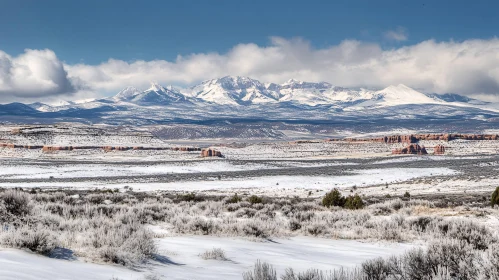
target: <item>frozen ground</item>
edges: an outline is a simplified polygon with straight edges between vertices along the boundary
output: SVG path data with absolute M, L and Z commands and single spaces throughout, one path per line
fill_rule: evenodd
M 278 161 L 232 161 L 222 160 L 179 162 L 172 163 L 162 162 L 149 163 L 133 162 L 117 164 L 105 163 L 89 163 L 5 160 L 1 161 L 3 167 L 0 171 L 0 187 L 79 188 L 118 188 L 131 187 L 135 190 L 144 191 L 166 190 L 171 191 L 200 191 L 216 193 L 253 192 L 276 196 L 295 195 L 302 196 L 310 191 L 314 191 L 314 195 L 322 195 L 331 188 L 345 188 L 375 186 L 382 184 L 395 184 L 422 177 L 429 178 L 437 176 L 452 176 L 460 172 L 452 168 L 437 165 L 421 168 L 408 166 L 403 168 L 398 167 L 400 158 L 394 162 L 390 161 Z M 431 161 L 437 164 L 441 161 Z
M 404 147 L 402 144 L 329 142 L 318 141 L 305 143 L 285 142 L 251 143 L 225 143 L 221 141 L 214 147 L 226 156 L 222 159 L 202 159 L 198 152 L 144 151 L 105 152 L 101 150 L 44 153 L 40 150 L 33 150 L 0 148 L 0 187 L 44 188 L 51 189 L 91 189 L 98 188 L 142 191 L 180 193 L 229 194 L 319 198 L 332 189 L 337 187 L 344 194 L 356 193 L 368 197 L 401 196 L 406 192 L 416 195 L 479 193 L 490 193 L 499 183 L 499 141 L 422 141 L 431 154 L 427 156 L 391 156 L 391 149 Z M 407 244 L 364 243 L 350 240 L 334 240 L 300 236 L 263 242 L 256 242 L 240 239 L 200 236 L 161 236 L 161 229 L 152 227 L 158 235 L 157 242 L 161 258 L 150 262 L 137 270 L 127 269 L 119 266 L 88 263 L 66 251 L 57 258 L 50 258 L 12 249 L 0 249 L 0 279 L 144 279 L 147 275 L 168 279 L 241 279 L 241 273 L 251 268 L 257 259 L 270 262 L 281 272 L 288 266 L 298 271 L 313 268 L 327 270 L 344 266 L 353 266 L 371 258 L 401 253 L 412 246 Z M 123 130 L 103 131 L 99 129 L 76 128 L 68 132 L 54 126 L 51 130 L 31 128 L 24 134 L 13 134 L 11 129 L 0 129 L 0 137 L 7 142 L 28 145 L 111 145 L 170 146 L 148 134 Z M 203 260 L 199 255 L 212 248 L 220 248 L 225 251 L 228 261 Z M 445 144 L 447 154 L 443 156 L 431 155 L 433 145 Z M 188 141 L 181 146 L 190 146 Z M 192 147 L 200 143 L 192 142 Z
M 257 259 L 270 262 L 276 267 L 278 273 L 282 273 L 285 268 L 291 267 L 298 271 L 314 268 L 326 270 L 342 267 L 352 267 L 361 263 L 366 260 L 380 256 L 384 257 L 404 252 L 414 246 L 407 244 L 380 243 L 372 244 L 346 240 L 333 240 L 305 237 L 296 237 L 288 239 L 276 239 L 271 242 L 254 242 L 243 239 L 194 236 L 158 238 L 159 254 L 167 256 L 156 261 L 152 261 L 137 270 L 127 269 L 119 266 L 88 263 L 65 255 L 64 259 L 50 258 L 12 249 L 0 249 L 0 279 L 64 279 L 81 280 L 100 279 L 104 280 L 117 279 L 129 280 L 142 279 L 150 275 L 166 279 L 242 279 L 241 273 L 251 269 Z M 228 261 L 213 260 L 204 260 L 199 255 L 212 248 L 223 248 Z
M 137 161 L 129 157 L 128 161 L 112 162 L 68 160 L 28 159 L 0 159 L 0 187 L 81 188 L 118 188 L 131 187 L 135 190 L 144 191 L 165 190 L 163 191 L 186 192 L 200 191 L 213 194 L 256 193 L 274 196 L 321 196 L 332 188 L 349 190 L 368 195 L 400 195 L 408 191 L 412 194 L 422 194 L 436 192 L 488 191 L 492 187 L 499 184 L 499 157 L 492 155 L 458 156 L 403 156 L 366 159 L 300 160 L 243 160 L 217 159 L 178 161 Z

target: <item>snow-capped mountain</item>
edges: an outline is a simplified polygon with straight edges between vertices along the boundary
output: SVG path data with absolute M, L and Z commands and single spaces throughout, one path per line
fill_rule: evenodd
M 142 92 L 140 91 L 134 87 L 129 86 L 117 93 L 113 98 L 113 99 L 118 101 L 121 100 L 129 100 L 138 95 Z
M 199 85 L 193 87 L 185 91 L 186 94 L 201 100 L 213 103 L 225 105 L 242 105 L 268 103 L 273 103 L 278 101 L 281 96 L 278 91 L 268 89 L 264 84 L 257 80 L 245 77 L 233 76 L 227 76 L 222 78 L 204 81 Z
M 325 82 L 309 82 L 290 80 L 284 83 L 264 83 L 251 78 L 235 76 L 227 76 L 222 78 L 205 81 L 195 86 L 185 89 L 177 89 L 171 86 L 165 87 L 155 83 L 143 91 L 133 87 L 127 87 L 112 97 L 80 102 L 65 102 L 58 105 L 48 105 L 38 102 L 23 106 L 19 104 L 5 107 L 5 114 L 30 117 L 34 119 L 48 121 L 52 118 L 65 121 L 74 119 L 113 124 L 142 124 L 178 122 L 187 123 L 210 123 L 219 121 L 244 120 L 260 121 L 271 120 L 292 121 L 300 120 L 315 122 L 345 121 L 349 123 L 376 120 L 403 121 L 429 119 L 441 121 L 446 119 L 453 120 L 459 119 L 468 120 L 493 121 L 499 119 L 499 106 L 495 103 L 485 102 L 454 94 L 443 95 L 424 93 L 401 84 L 387 87 L 379 90 L 369 89 L 355 89 L 339 87 Z M 19 108 L 19 115 L 14 108 Z
M 54 109 L 53 106 L 48 105 L 40 102 L 34 102 L 36 103 L 26 104 L 26 105 L 38 111 L 43 112 L 51 112 L 58 109 Z
M 434 104 L 443 101 L 434 96 L 430 97 L 423 93 L 419 92 L 404 85 L 391 86 L 379 91 L 363 89 L 350 89 L 334 86 L 326 82 L 305 82 L 292 79 L 282 84 L 270 83 L 264 84 L 257 80 L 245 77 L 233 76 L 227 76 L 222 78 L 205 81 L 198 85 L 183 91 L 181 93 L 199 100 L 222 105 L 246 105 L 270 103 L 290 102 L 295 104 L 311 106 L 356 103 L 365 102 L 364 106 L 391 106 L 405 104 Z
M 334 89 L 332 85 L 328 83 L 312 83 L 299 81 L 292 79 L 285 83 L 278 86 L 276 90 L 280 92 L 281 96 L 280 101 L 285 101 L 308 105 L 312 106 L 322 104 L 328 104 L 332 103 L 327 94 L 328 91 L 332 91 Z
M 392 106 L 406 104 L 429 104 L 442 103 L 444 100 L 438 100 L 431 98 L 424 94 L 402 84 L 395 86 L 390 86 L 382 90 L 375 92 L 374 96 L 379 100 L 381 100 L 380 105 L 388 106 Z
M 150 88 L 142 92 L 133 87 L 128 87 L 121 91 L 113 97 L 114 100 L 125 101 L 137 104 L 144 105 L 167 105 L 172 103 L 183 102 L 187 101 L 189 99 L 176 89 L 170 86 L 168 87 L 164 87 L 156 83 L 152 83 Z

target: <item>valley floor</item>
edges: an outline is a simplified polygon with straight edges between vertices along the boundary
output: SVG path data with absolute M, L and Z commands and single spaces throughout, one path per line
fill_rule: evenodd
M 442 222 L 442 217 L 468 218 L 488 227 L 499 224 L 497 211 L 489 208 L 483 213 L 474 208 L 470 210 L 465 207 L 485 207 L 489 202 L 490 194 L 499 184 L 499 141 L 457 141 L 445 142 L 448 154 L 441 156 L 431 154 L 424 156 L 392 156 L 391 150 L 403 144 L 320 142 L 305 143 L 274 142 L 270 143 L 223 144 L 215 146 L 226 158 L 201 158 L 198 152 L 160 151 L 79 151 L 46 153 L 36 150 L 0 148 L 0 188 L 8 189 L 21 188 L 40 204 L 37 209 L 52 219 L 64 219 L 68 213 L 62 211 L 61 217 L 54 218 L 48 209 L 58 203 L 60 207 L 83 207 L 81 203 L 94 203 L 95 207 L 116 208 L 119 214 L 130 204 L 154 218 L 155 208 L 147 204 L 140 193 L 145 193 L 152 202 L 158 196 L 159 204 L 187 196 L 221 197 L 225 200 L 236 193 L 248 200 L 251 195 L 287 201 L 278 207 L 236 201 L 237 209 L 231 210 L 232 204 L 216 200 L 200 206 L 189 200 L 174 203 L 178 213 L 165 215 L 160 222 L 144 222 L 146 228 L 154 233 L 154 241 L 158 250 L 156 257 L 132 268 L 97 261 L 76 255 L 68 248 L 55 250 L 49 257 L 3 246 L 0 250 L 0 279 L 241 279 L 243 272 L 251 270 L 257 260 L 270 262 L 280 275 L 288 266 L 299 271 L 315 268 L 326 271 L 342 267 L 354 267 L 370 259 L 400 255 L 413 247 L 426 247 L 427 236 L 415 229 L 412 223 L 422 217 L 430 216 L 435 224 Z M 198 217 L 235 226 L 251 221 L 275 223 L 287 229 L 270 229 L 270 237 L 253 239 L 233 234 L 193 234 L 191 227 L 184 229 L 182 225 L 193 224 Z M 338 223 L 334 213 L 319 205 L 323 197 L 335 187 L 345 196 L 357 194 L 372 208 L 351 214 L 340 209 L 342 217 Z M 221 248 L 225 253 L 228 260 L 204 260 L 199 255 L 213 248 Z M 287 226 L 295 219 L 304 219 L 307 226 L 291 234 Z M 287 213 L 286 207 L 294 207 L 291 199 L 299 199 L 305 208 L 293 213 Z M 122 204 L 112 199 L 133 192 L 135 197 Z M 42 201 L 45 192 L 58 198 L 58 202 Z M 419 199 L 413 203 L 392 200 L 399 198 L 408 200 L 408 196 Z M 127 140 L 131 146 L 144 139 L 131 137 Z M 89 139 L 85 136 L 81 143 L 72 138 L 64 143 L 81 144 Z M 443 142 L 437 141 L 423 141 L 428 148 Z M 96 195 L 85 191 L 111 196 L 93 201 Z M 382 235 L 395 227 L 394 237 Z M 322 221 L 327 226 L 339 228 L 330 231 L 322 228 Z M 435 201 L 448 203 L 444 206 L 433 206 Z M 217 207 L 217 214 L 208 213 L 211 207 Z M 18 142 L 33 140 L 15 136 Z M 155 145 L 167 145 L 156 140 L 149 140 Z M 73 242 L 79 238 L 64 237 Z M 396 203 L 406 203 L 400 209 Z M 403 234 L 410 230 L 410 238 Z M 353 220 L 351 229 L 346 224 Z M 168 207 L 161 211 L 170 211 Z

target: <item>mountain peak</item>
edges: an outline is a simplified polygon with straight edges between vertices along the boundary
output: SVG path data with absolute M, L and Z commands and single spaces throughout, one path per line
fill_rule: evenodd
M 157 91 L 155 92 L 165 91 L 165 88 L 157 83 L 155 82 L 151 82 L 151 84 L 150 88 L 145 91 Z
M 423 94 L 403 84 L 400 84 L 396 85 L 391 85 L 377 92 L 380 92 L 388 94 L 394 94 L 400 96 L 409 96 L 410 94 L 414 94 L 418 95 Z
M 140 92 L 140 91 L 135 88 L 136 87 L 128 86 L 122 90 L 114 96 L 114 99 L 128 99 L 141 93 Z
M 248 77 L 242 76 L 226 76 L 219 79 L 217 79 L 217 81 L 222 82 L 241 83 L 260 83 L 259 81 Z
M 301 81 L 297 80 L 293 78 L 289 79 L 285 84 L 295 84 L 304 83 Z
M 378 96 L 382 97 L 384 101 L 387 105 L 404 104 L 426 104 L 437 103 L 434 99 L 429 97 L 425 94 L 415 90 L 403 84 L 398 84 L 397 86 L 393 85 L 389 86 L 382 90 L 376 92 Z
M 318 89 L 323 89 L 330 88 L 333 86 L 332 85 L 326 82 L 308 82 L 300 81 L 295 79 L 291 79 L 281 85 L 284 88 L 305 89 L 309 89 L 313 88 Z

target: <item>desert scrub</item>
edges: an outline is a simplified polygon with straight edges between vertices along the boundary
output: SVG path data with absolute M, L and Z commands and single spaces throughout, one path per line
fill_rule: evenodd
M 242 198 L 235 193 L 235 194 L 227 199 L 226 200 L 225 202 L 228 204 L 237 203 L 242 201 Z
M 20 218 L 30 214 L 32 207 L 31 198 L 29 194 L 18 190 L 7 190 L 0 194 L 0 205 L 8 215 L 13 216 Z
M 200 254 L 200 257 L 205 260 L 219 260 L 224 261 L 228 260 L 228 259 L 225 254 L 225 251 L 220 248 L 213 248 L 213 249 L 205 251 L 204 253 Z
M 243 274 L 243 279 L 246 280 L 278 280 L 276 271 L 273 266 L 268 263 L 257 260 L 257 261 L 254 266 L 253 270 L 248 271 L 244 273 Z
M 9 220 L 3 221 L 0 236 L 0 243 L 4 246 L 23 249 L 28 249 L 39 254 L 48 254 L 56 247 L 62 247 L 70 249 L 77 255 L 100 261 L 111 262 L 128 266 L 132 266 L 152 257 L 157 252 L 151 233 L 144 228 L 144 224 L 151 220 L 146 209 L 122 205 L 106 205 L 97 203 L 104 203 L 107 194 L 92 194 L 86 202 L 81 201 L 77 201 L 61 192 L 49 194 L 36 193 L 31 195 L 25 192 L 11 190 L 2 193 L 3 210 L 10 215 Z
M 475 250 L 488 250 L 497 244 L 497 233 L 490 230 L 480 217 L 459 214 L 455 217 L 439 217 L 431 213 L 441 210 L 431 202 L 419 199 L 403 200 L 399 198 L 370 204 L 358 197 L 345 198 L 344 208 L 335 206 L 335 201 L 342 201 L 339 191 L 333 191 L 326 196 L 329 207 L 323 206 L 324 199 L 259 197 L 263 203 L 247 194 L 231 201 L 231 196 L 209 196 L 197 194 L 187 199 L 180 199 L 180 195 L 161 192 L 137 193 L 129 191 L 124 193 L 91 191 L 38 191 L 29 193 L 18 190 L 0 192 L 0 217 L 11 217 L 2 221 L 0 236 L 3 246 L 26 248 L 44 254 L 55 246 L 71 249 L 75 255 L 98 261 L 112 262 L 128 266 L 134 266 L 154 256 L 156 252 L 152 234 L 146 229 L 146 225 L 161 225 L 178 234 L 186 234 L 239 237 L 251 239 L 268 239 L 298 235 L 308 235 L 331 238 L 383 240 L 394 242 L 420 240 L 447 239 L 463 241 Z M 476 208 L 467 208 L 466 213 L 484 212 L 488 215 L 499 215 L 499 209 L 488 207 Z M 456 208 L 445 208 L 446 211 L 462 212 Z M 348 204 L 350 208 L 358 208 L 353 211 L 347 208 L 347 200 L 352 200 Z M 35 236 L 32 232 L 49 233 Z M 4 197 L 9 205 L 9 210 L 5 207 Z
M 330 192 L 325 195 L 322 201 L 322 205 L 326 207 L 330 207 L 334 206 L 343 207 L 345 204 L 345 197 L 341 195 L 341 194 L 338 189 L 335 188 Z
M 355 196 L 348 196 L 345 200 L 344 208 L 355 210 L 353 209 L 360 209 L 364 208 L 364 203 L 363 201 L 358 194 L 353 195 Z
M 35 228 L 31 228 L 27 226 L 22 226 L 17 228 L 11 227 L 6 228 L 0 236 L 0 243 L 5 246 L 15 248 L 23 249 L 27 249 L 33 252 L 41 254 L 48 254 L 54 249 L 55 249 L 58 243 L 57 238 L 53 232 L 41 226 Z
M 252 196 L 248 197 L 247 201 L 251 204 L 259 204 L 263 203 L 263 198 L 256 195 L 250 195 Z
M 98 253 L 97 257 L 105 261 L 111 262 L 127 266 L 132 266 L 153 257 L 156 252 L 156 247 L 154 243 L 152 233 L 137 224 L 116 224 L 109 227 L 103 227 L 96 229 L 88 238 L 88 247 L 94 247 Z
M 356 268 L 338 269 L 330 271 L 322 271 L 315 269 L 309 269 L 303 272 L 296 272 L 291 268 L 286 269 L 285 273 L 279 277 L 283 280 L 301 280 L 305 279 L 322 280 L 335 280 L 339 279 L 346 280 L 373 279 L 377 280 L 422 279 L 438 279 L 443 280 L 462 279 L 466 280 L 483 279 L 499 279 L 499 269 L 497 265 L 499 258 L 497 251 L 497 244 L 492 248 L 485 251 L 475 248 L 467 242 L 454 239 L 442 239 L 429 244 L 426 249 L 418 248 L 412 249 L 399 256 L 392 256 L 386 259 L 378 258 L 366 261 Z M 277 275 L 271 264 L 258 262 L 255 265 L 253 271 L 249 271 L 243 274 L 243 279 L 277 279 Z

